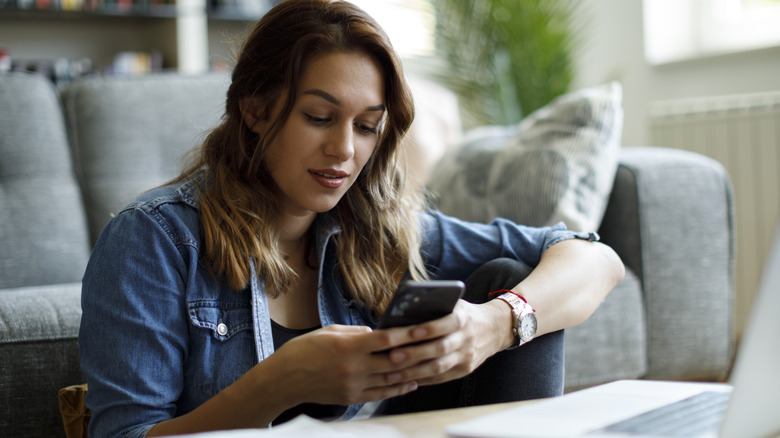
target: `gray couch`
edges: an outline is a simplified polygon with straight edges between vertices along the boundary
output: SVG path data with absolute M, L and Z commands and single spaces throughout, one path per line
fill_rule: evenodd
M 183 152 L 199 142 L 204 131 L 218 122 L 227 84 L 225 76 L 184 77 L 171 74 L 134 78 L 90 78 L 59 91 L 40 76 L 13 73 L 0 76 L 0 363 L 1 428 L 6 436 L 47 437 L 64 435 L 57 402 L 57 389 L 85 381 L 79 367 L 77 336 L 80 317 L 80 281 L 92 244 L 112 212 L 141 192 L 176 175 Z M 734 343 L 732 326 L 734 223 L 730 183 L 721 165 L 697 154 L 662 148 L 624 148 L 614 187 L 600 233 L 604 241 L 615 248 L 629 269 L 626 277 L 589 321 L 567 332 L 566 386 L 568 390 L 622 378 L 717 380 L 727 375 Z

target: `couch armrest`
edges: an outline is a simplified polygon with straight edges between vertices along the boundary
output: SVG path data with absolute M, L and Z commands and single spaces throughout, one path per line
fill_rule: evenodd
M 7 437 L 47 437 L 64 436 L 63 422 L 60 415 L 57 394 L 60 388 L 84 382 L 84 377 L 80 370 L 78 342 L 78 333 L 81 315 L 80 295 L 81 289 L 80 282 L 59 285 L 28 287 L 0 290 L 0 357 L 2 361 L 0 377 L 0 398 L 3 415 L 0 415 L 0 428 Z
M 719 163 L 702 155 L 675 149 L 648 147 L 624 148 L 614 187 L 600 231 L 603 240 L 617 251 L 628 268 L 634 271 L 641 282 L 647 319 L 648 365 L 646 378 L 657 379 L 714 380 L 724 378 L 728 371 L 734 346 L 733 313 L 733 284 L 735 232 L 732 190 L 728 175 Z

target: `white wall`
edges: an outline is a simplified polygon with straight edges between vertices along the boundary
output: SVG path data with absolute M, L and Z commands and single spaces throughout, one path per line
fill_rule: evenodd
M 642 0 L 584 0 L 585 15 L 582 44 L 575 61 L 577 75 L 574 88 L 590 86 L 617 79 L 623 84 L 625 118 L 623 141 L 624 145 L 650 145 L 651 141 L 649 128 L 648 107 L 652 101 L 772 91 L 780 91 L 780 47 L 700 59 L 658 66 L 649 65 L 644 59 L 642 9 Z

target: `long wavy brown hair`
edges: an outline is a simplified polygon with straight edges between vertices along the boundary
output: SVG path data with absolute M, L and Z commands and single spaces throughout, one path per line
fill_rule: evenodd
M 339 51 L 359 51 L 373 57 L 381 66 L 385 81 L 386 114 L 374 153 L 355 182 L 332 212 L 342 230 L 335 238 L 340 266 L 348 291 L 376 315 L 384 310 L 398 283 L 407 271 L 416 279 L 427 277 L 420 253 L 420 232 L 417 217 L 424 205 L 421 194 L 405 188 L 403 151 L 399 144 L 414 118 L 413 101 L 398 58 L 387 36 L 377 23 L 362 10 L 347 2 L 323 0 L 285 0 L 269 11 L 255 26 L 245 40 L 234 68 L 222 123 L 212 131 L 195 154 L 192 164 L 177 180 L 186 180 L 201 169 L 209 169 L 209 184 L 201 189 L 200 211 L 204 234 L 203 263 L 215 277 L 224 278 L 231 288 L 238 291 L 247 287 L 250 279 L 250 258 L 255 260 L 270 296 L 287 292 L 297 275 L 280 257 L 278 232 L 282 215 L 278 201 L 280 193 L 267 167 L 266 150 L 291 114 L 300 78 L 309 61 L 318 55 Z M 269 128 L 262 136 L 252 132 L 243 121 L 240 102 L 248 97 L 258 98 L 268 110 Z M 281 112 L 271 121 L 270 109 L 282 98 Z

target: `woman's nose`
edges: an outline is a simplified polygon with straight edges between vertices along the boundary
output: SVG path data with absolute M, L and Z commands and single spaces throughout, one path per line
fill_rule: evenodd
M 326 155 L 337 157 L 341 161 L 346 161 L 350 159 L 354 156 L 355 149 L 354 142 L 354 132 L 351 124 L 344 126 L 340 124 L 331 129 L 324 146 L 324 151 Z

